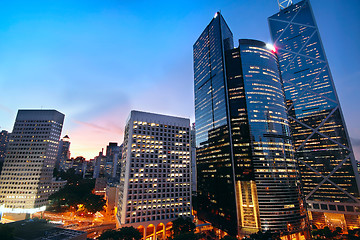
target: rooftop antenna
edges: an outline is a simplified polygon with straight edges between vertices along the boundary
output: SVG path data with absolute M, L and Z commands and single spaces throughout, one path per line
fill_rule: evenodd
M 278 2 L 278 3 L 280 10 L 282 10 L 288 7 L 293 4 L 292 0 L 277 0 Z

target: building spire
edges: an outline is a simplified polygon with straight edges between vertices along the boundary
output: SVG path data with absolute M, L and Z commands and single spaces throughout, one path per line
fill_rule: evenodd
M 286 8 L 291 5 L 292 5 L 292 0 L 277 0 L 278 2 L 278 3 L 280 10 L 282 10 Z

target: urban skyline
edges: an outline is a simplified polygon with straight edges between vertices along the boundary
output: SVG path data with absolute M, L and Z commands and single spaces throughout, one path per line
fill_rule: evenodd
M 192 65 L 192 54 L 189 48 L 196 39 L 197 35 L 206 24 L 206 19 L 220 9 L 226 16 L 236 38 L 252 38 L 270 42 L 270 35 L 266 23 L 267 17 L 278 11 L 276 1 L 267 1 L 235 2 L 230 1 L 205 3 L 201 1 L 183 6 L 176 3 L 162 5 L 162 2 L 156 2 L 151 8 L 146 4 L 140 7 L 130 4 L 117 5 L 113 1 L 102 6 L 92 2 L 86 8 L 82 1 L 70 7 L 69 1 L 53 5 L 37 2 L 31 7 L 25 4 L 20 8 L 8 3 L 4 6 L 0 28 L 5 42 L 1 49 L 7 62 L 2 63 L 0 83 L 1 88 L 8 90 L 0 96 L 0 106 L 1 130 L 10 131 L 18 108 L 53 108 L 66 113 L 67 117 L 62 135 L 68 134 L 72 140 L 71 152 L 73 156 L 83 155 L 87 158 L 92 158 L 110 141 L 121 142 L 124 123 L 130 109 L 135 109 L 189 117 L 193 120 Z M 314 1 L 313 8 L 333 75 L 351 138 L 360 139 L 360 130 L 356 123 L 360 113 L 352 103 L 357 101 L 356 80 L 359 75 L 356 69 L 360 62 L 356 57 L 360 51 L 356 41 L 360 34 L 357 29 L 351 30 L 351 25 L 360 21 L 356 13 L 360 3 L 354 1 L 343 4 L 338 1 Z M 124 63 L 124 59 L 130 60 L 128 64 L 138 65 L 131 56 L 134 52 L 137 57 L 142 53 L 146 60 L 153 56 L 152 61 L 141 60 L 142 74 L 133 74 L 130 67 Z M 130 33 L 140 41 L 133 41 L 131 36 L 124 42 L 120 41 L 124 31 Z M 41 91 L 40 97 L 27 94 L 24 89 Z M 336 18 L 327 19 L 327 14 L 335 13 L 338 9 L 342 9 Z M 352 141 L 355 152 L 359 156 L 359 141 Z M 121 52 L 123 44 L 130 44 L 132 51 Z M 95 31 L 108 24 L 101 32 L 106 38 L 98 37 Z M 131 88 L 139 91 L 130 96 L 125 93 Z M 119 25 L 123 18 L 129 19 L 127 26 Z M 351 44 L 351 48 L 342 48 L 344 41 Z M 87 44 L 80 47 L 81 39 L 87 39 Z M 14 99 L 7 94 L 17 94 L 18 98 Z M 75 58 L 68 64 L 63 63 L 70 58 Z M 156 37 L 150 31 L 160 32 Z M 72 35 L 76 30 L 81 30 L 79 34 Z M 30 37 L 30 32 L 25 29 L 34 29 Z M 175 44 L 177 51 L 170 50 Z M 75 25 L 65 31 L 69 24 Z M 136 84 L 126 79 L 137 80 Z M 157 62 L 155 68 L 150 62 Z M 62 49 L 62 55 L 56 49 Z M 165 101 L 169 104 L 159 104 Z M 245 21 L 250 18 L 253 22 Z M 149 98 L 153 100 L 144 102 Z M 160 59 L 166 59 L 167 63 Z

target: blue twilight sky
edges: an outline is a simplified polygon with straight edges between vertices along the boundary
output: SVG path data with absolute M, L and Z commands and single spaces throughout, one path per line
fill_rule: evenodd
M 171 1 L 87 0 L 29 1 L 3 0 L 0 7 L 0 130 L 12 130 L 17 109 L 32 108 L 57 109 L 66 115 L 63 134 L 70 134 L 72 156 L 82 155 L 88 158 L 95 156 L 109 141 L 122 142 L 123 137 L 122 133 L 125 121 L 131 109 L 135 109 L 194 118 L 193 87 L 192 45 L 212 18 L 216 11 L 221 10 L 236 39 L 241 38 L 252 38 L 270 42 L 270 37 L 267 24 L 267 17 L 278 11 L 277 0 L 229 0 Z M 360 43 L 360 0 L 311 0 L 312 4 L 342 106 L 346 121 L 358 159 L 360 158 Z

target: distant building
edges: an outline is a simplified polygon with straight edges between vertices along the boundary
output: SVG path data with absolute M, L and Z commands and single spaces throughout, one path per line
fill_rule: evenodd
M 107 179 L 104 177 L 98 177 L 97 179 L 96 177 L 94 192 L 97 195 L 102 195 L 104 196 L 106 192 L 107 183 Z
M 99 152 L 99 155 L 95 157 L 93 164 L 94 164 L 93 177 L 93 178 L 104 177 L 105 177 L 106 170 L 105 172 L 106 166 L 106 156 L 103 155 L 103 148 L 101 152 Z
M 56 178 L 53 178 L 50 186 L 49 191 L 50 195 L 58 191 L 62 188 L 67 184 L 67 180 L 62 180 L 60 179 L 56 180 Z
M 3 163 L 5 159 L 7 145 L 8 145 L 9 138 L 9 134 L 6 130 L 2 130 L 0 133 L 0 174 L 1 172 Z
M 50 190 L 52 182 L 53 172 L 57 154 L 59 141 L 65 115 L 55 110 L 19 110 L 17 115 L 12 133 L 9 139 L 8 149 L 0 179 L 0 205 L 2 205 L 0 211 L 6 213 L 32 213 L 44 210 L 47 203 L 47 197 L 51 194 Z
M 84 177 L 86 171 L 87 163 L 85 158 L 81 156 L 79 156 L 75 158 L 72 158 L 72 167 L 75 171 L 75 173 Z
M 59 148 L 57 158 L 56 165 L 57 169 L 59 169 L 65 171 L 72 167 L 72 163 L 70 160 L 70 139 L 68 135 L 65 135 L 62 139 L 59 144 Z
M 84 174 L 84 178 L 93 178 L 94 174 L 95 163 L 95 159 L 91 159 L 87 161 L 86 162 L 86 170 Z
M 155 238 L 156 235 L 163 237 L 165 236 L 165 226 L 178 217 L 184 216 L 191 217 L 191 191 L 190 134 L 190 121 L 188 119 L 138 111 L 131 111 L 125 129 L 120 183 L 118 208 L 116 217 L 118 226 L 122 227 L 127 226 L 132 226 L 139 229 L 143 234 L 145 240 L 146 236 Z
M 116 213 L 117 205 L 118 201 L 118 184 L 116 183 L 107 183 L 105 195 L 107 211 L 109 213 L 112 215 L 112 214 Z
M 197 183 L 196 164 L 196 142 L 195 127 L 195 123 L 193 123 L 190 132 L 190 147 L 191 165 L 191 186 L 192 194 L 196 194 L 197 188 Z
M 117 143 L 113 142 L 110 142 L 106 149 L 106 164 L 105 168 L 106 176 L 109 178 L 115 179 L 117 175 L 119 164 L 120 155 L 122 146 L 118 146 Z M 119 181 L 119 175 L 117 180 Z

